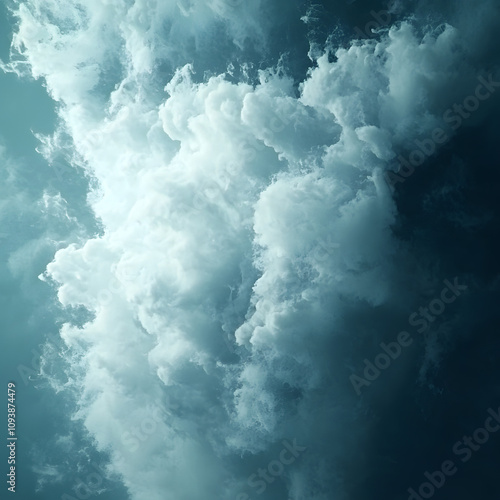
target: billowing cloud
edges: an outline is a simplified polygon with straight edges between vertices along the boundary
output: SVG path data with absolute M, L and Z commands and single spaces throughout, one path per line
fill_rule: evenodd
M 120 476 L 134 500 L 213 498 L 243 500 L 265 486 L 260 498 L 321 499 L 342 497 L 346 490 L 346 470 L 370 426 L 348 379 L 353 367 L 361 362 L 350 349 L 363 344 L 370 350 L 394 330 L 388 311 L 403 318 L 404 302 L 414 304 L 417 295 L 401 277 L 414 263 L 410 247 L 393 232 L 399 216 L 385 171 L 395 168 L 397 156 L 414 150 L 416 140 L 432 136 L 437 127 L 450 132 L 442 112 L 475 90 L 478 76 L 488 77 L 467 50 L 468 38 L 454 25 L 419 24 L 417 18 L 389 27 L 375 39 L 358 40 L 332 54 L 333 47 L 316 59 L 303 82 L 295 82 L 281 64 L 235 82 L 228 73 L 202 78 L 190 59 L 208 40 L 231 55 L 242 52 L 247 42 L 262 51 L 268 35 L 262 3 L 212 2 L 62 2 L 33 0 L 19 6 L 12 71 L 26 67 L 34 77 L 44 78 L 49 92 L 60 104 L 61 129 L 71 138 L 74 163 L 83 167 L 91 180 L 88 201 L 104 230 L 101 235 L 58 249 L 44 276 L 56 284 L 62 307 L 86 307 L 94 316 L 83 327 L 67 323 L 62 327 L 68 379 L 64 387 L 77 397 L 73 416 L 81 421 L 98 449 L 110 453 L 110 470 Z M 300 453 L 284 466 L 279 480 L 249 480 L 261 468 L 279 459 L 284 440 L 297 441 Z M 61 195 L 43 196 L 44 211 L 69 218 Z M 431 273 L 417 279 L 433 281 L 437 277 Z M 353 420 L 359 422 L 356 430 L 346 432 Z

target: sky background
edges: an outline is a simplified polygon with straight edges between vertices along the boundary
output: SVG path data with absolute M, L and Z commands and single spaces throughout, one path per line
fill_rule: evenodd
M 499 285 L 499 167 L 500 55 L 497 42 L 500 9 L 495 1 L 336 2 L 208 0 L 150 1 L 4 0 L 0 5 L 0 260 L 1 381 L 17 383 L 17 494 L 20 499 L 187 500 L 350 500 L 411 498 L 410 487 L 422 498 L 498 499 L 499 436 L 492 432 L 464 463 L 455 444 L 484 426 L 486 418 L 500 409 L 498 313 Z M 367 366 L 404 330 L 412 340 L 373 380 L 357 386 Z M 428 496 L 419 487 L 450 458 L 458 470 Z M 463 285 L 452 304 L 439 302 L 448 283 Z M 422 319 L 429 304 L 440 311 Z

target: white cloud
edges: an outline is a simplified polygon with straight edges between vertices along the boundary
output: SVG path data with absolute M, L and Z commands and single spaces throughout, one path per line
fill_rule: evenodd
M 15 42 L 36 77 L 43 76 L 52 95 L 62 103 L 63 126 L 74 142 L 76 156 L 98 183 L 88 198 L 105 231 L 102 236 L 58 250 L 46 273 L 59 284 L 58 298 L 63 306 L 85 306 L 96 314 L 82 329 L 66 324 L 62 330 L 72 368 L 71 386 L 78 396 L 77 414 L 100 449 L 112 451 L 112 469 L 120 474 L 134 499 L 235 498 L 252 469 L 245 461 L 249 452 L 268 457 L 273 443 L 285 437 L 297 437 L 321 454 L 328 465 L 351 448 L 362 428 L 346 437 L 344 426 L 358 413 L 339 377 L 345 376 L 345 365 L 337 353 L 346 336 L 358 334 L 349 313 L 399 302 L 396 275 L 405 258 L 390 228 L 396 219 L 395 206 L 382 174 L 389 160 L 415 139 L 441 123 L 441 100 L 455 75 L 467 65 L 457 47 L 461 40 L 451 26 L 420 38 L 407 22 L 376 41 L 359 42 L 338 51 L 336 63 L 321 55 L 296 97 L 291 80 L 274 71 L 261 71 L 259 84 L 231 83 L 220 76 L 195 84 L 191 67 L 182 61 L 161 99 L 153 91 L 158 61 L 179 62 L 178 54 L 222 16 L 237 42 L 258 30 L 258 7 L 243 6 L 248 15 L 240 22 L 229 4 L 201 2 L 134 3 L 129 7 L 92 2 L 86 4 L 33 1 L 19 8 L 20 27 Z M 288 485 L 290 498 L 320 499 L 339 485 L 329 470 L 316 469 L 307 457 L 293 465 Z M 165 412 L 153 429 L 135 450 L 130 437 L 157 408 Z M 119 85 L 110 93 L 102 82 L 111 59 L 119 55 L 124 75 L 112 74 Z M 63 200 L 46 197 L 44 206 L 65 215 Z

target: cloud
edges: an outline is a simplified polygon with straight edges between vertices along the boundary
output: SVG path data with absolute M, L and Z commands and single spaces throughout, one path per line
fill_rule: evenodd
M 63 473 L 59 472 L 57 467 L 52 465 L 45 465 L 47 464 L 33 467 L 33 471 L 38 477 L 37 487 L 37 491 L 41 491 L 47 483 L 56 483 L 61 482 L 63 478 Z
M 58 299 L 63 307 L 86 307 L 94 317 L 82 327 L 65 323 L 60 333 L 66 344 L 69 380 L 64 386 L 77 397 L 74 418 L 80 420 L 99 450 L 110 454 L 110 470 L 119 475 L 134 499 L 234 498 L 253 487 L 246 481 L 257 463 L 269 463 L 282 439 L 296 439 L 309 449 L 262 498 L 306 498 L 317 500 L 343 494 L 342 469 L 353 457 L 369 428 L 347 379 L 355 354 L 345 354 L 353 343 L 378 343 L 391 324 L 387 310 L 400 311 L 402 299 L 416 300 L 414 291 L 405 289 L 398 275 L 411 265 L 410 249 L 392 231 L 399 214 L 383 173 L 399 153 L 443 122 L 442 113 L 473 79 L 462 33 L 450 25 L 415 27 L 416 21 L 399 23 L 377 39 L 358 41 L 336 51 L 333 63 L 324 52 L 298 88 L 279 66 L 258 72 L 258 79 L 233 82 L 225 75 L 198 78 L 188 57 L 209 38 L 210 29 L 222 22 L 233 42 L 229 52 L 260 35 L 260 3 L 242 6 L 246 16 L 236 15 L 230 3 L 198 1 L 109 5 L 32 1 L 18 7 L 19 29 L 13 41 L 19 60 L 10 67 L 18 72 L 27 64 L 33 77 L 43 77 L 52 96 L 61 103 L 62 129 L 71 137 L 75 164 L 83 165 L 92 181 L 88 199 L 104 233 L 59 249 L 44 275 L 58 284 Z M 44 195 L 44 210 L 68 218 L 63 197 Z M 158 90 L 161 62 L 174 69 Z M 360 426 L 347 435 L 345 430 L 356 418 Z M 384 320 L 379 326 L 372 323 L 379 313 Z

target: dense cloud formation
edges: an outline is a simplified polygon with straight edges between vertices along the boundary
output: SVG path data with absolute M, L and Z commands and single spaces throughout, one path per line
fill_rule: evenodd
M 74 398 L 73 417 L 81 422 L 98 450 L 109 453 L 109 474 L 120 477 L 134 500 L 375 498 L 368 490 L 375 485 L 391 491 L 383 498 L 402 498 L 433 460 L 415 457 L 415 471 L 384 457 L 402 457 L 393 447 L 398 434 L 392 420 L 408 410 L 390 410 L 393 398 L 415 405 L 409 392 L 437 394 L 444 389 L 436 374 L 456 345 L 467 337 L 468 314 L 474 289 L 496 291 L 499 285 L 462 256 L 449 256 L 451 242 L 436 243 L 440 228 L 471 248 L 499 215 L 487 201 L 471 215 L 465 202 L 481 196 L 481 174 L 467 170 L 482 167 L 488 155 L 474 157 L 466 146 L 491 149 L 498 105 L 499 58 L 490 45 L 500 17 L 495 3 L 435 5 L 433 14 L 425 1 L 404 9 L 396 3 L 380 18 L 393 20 L 360 38 L 347 14 L 356 6 L 322 7 L 339 13 L 320 42 L 313 10 L 295 4 L 217 0 L 124 2 L 30 0 L 15 7 L 19 25 L 8 70 L 42 79 L 59 107 L 60 126 L 54 137 L 41 137 L 40 151 L 48 158 L 63 151 L 89 178 L 88 202 L 103 230 L 91 238 L 59 249 L 41 278 L 56 286 L 61 307 L 86 308 L 92 316 L 84 325 L 66 323 L 60 332 L 65 345 L 63 360 L 46 360 L 53 386 Z M 290 67 L 277 44 L 272 22 L 279 11 L 278 31 L 295 21 L 312 41 L 308 71 Z M 380 342 L 393 342 L 401 330 L 411 332 L 414 342 L 378 379 L 355 390 L 352 373 L 362 376 L 366 359 L 373 360 L 381 351 Z M 434 300 L 455 276 L 468 290 L 432 319 L 433 329 L 419 335 L 407 321 L 411 313 Z M 66 218 L 64 197 L 44 194 L 44 210 Z M 387 485 L 390 468 L 400 473 Z M 258 473 L 269 465 L 269 480 Z M 425 224 L 431 217 L 442 225 Z

